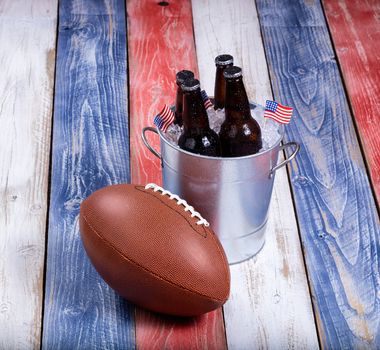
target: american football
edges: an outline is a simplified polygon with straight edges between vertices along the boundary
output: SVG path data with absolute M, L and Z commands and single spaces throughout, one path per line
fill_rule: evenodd
M 106 187 L 93 193 L 82 203 L 80 211 L 80 232 L 85 249 L 93 265 L 105 281 L 124 298 L 144 308 L 157 312 L 180 316 L 196 316 L 213 310 L 223 305 L 229 296 L 230 284 L 230 276 L 228 263 L 222 247 L 217 237 L 209 227 L 209 223 L 184 200 L 154 184 L 143 186 L 127 184 Z

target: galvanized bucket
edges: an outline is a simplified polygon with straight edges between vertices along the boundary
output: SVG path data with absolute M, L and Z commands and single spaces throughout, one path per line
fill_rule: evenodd
M 163 187 L 183 198 L 198 211 L 208 221 L 220 240 L 224 248 L 230 264 L 241 262 L 255 255 L 263 247 L 265 240 L 265 233 L 268 217 L 268 212 L 273 186 L 275 172 L 293 159 L 299 151 L 300 146 L 295 141 L 280 145 L 284 131 L 281 125 L 281 139 L 271 148 L 261 153 L 248 156 L 232 158 L 211 157 L 193 154 L 172 145 L 163 135 L 161 131 L 151 127 L 145 127 L 142 131 L 142 139 L 147 148 L 156 156 L 161 159 L 163 182 Z M 146 135 L 148 131 L 158 134 L 160 139 L 161 154 L 149 144 Z M 290 147 L 294 147 L 292 154 L 285 160 L 277 165 L 279 151 Z

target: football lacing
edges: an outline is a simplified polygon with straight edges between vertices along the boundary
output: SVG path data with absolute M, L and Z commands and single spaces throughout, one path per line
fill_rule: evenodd
M 170 199 L 175 200 L 177 201 L 177 205 L 183 205 L 185 209 L 184 208 L 185 213 L 189 211 L 191 213 L 191 217 L 195 217 L 199 219 L 196 223 L 198 225 L 204 225 L 205 227 L 209 227 L 209 224 L 206 219 L 203 218 L 199 212 L 195 211 L 194 207 L 190 206 L 185 200 L 167 190 L 166 190 L 159 186 L 153 183 L 152 183 L 145 185 L 145 189 L 153 189 L 155 193 L 156 192 L 160 191 L 162 196 L 163 195 L 168 195 Z

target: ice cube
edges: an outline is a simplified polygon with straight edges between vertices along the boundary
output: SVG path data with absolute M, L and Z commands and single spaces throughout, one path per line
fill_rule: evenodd
M 209 145 L 211 144 L 207 136 L 205 136 L 202 138 L 202 142 L 205 147 L 211 146 Z
M 254 119 L 259 123 L 260 127 L 262 127 L 264 123 L 264 107 L 260 105 L 256 104 L 252 105 L 251 106 L 251 114 Z
M 178 146 L 178 140 L 182 132 L 182 128 L 178 125 L 173 123 L 174 124 L 169 125 L 168 130 L 167 128 L 166 132 L 163 132 L 163 134 L 168 141 L 173 145 Z
M 275 145 L 281 138 L 280 128 L 280 124 L 271 119 L 265 118 L 264 117 L 265 108 L 260 105 L 255 105 L 255 108 L 251 109 L 251 113 L 254 118 L 259 124 L 261 129 L 262 137 L 262 142 L 263 146 L 260 152 L 269 149 Z
M 215 110 L 213 109 L 215 108 L 211 107 L 207 109 L 207 112 L 209 120 L 210 128 L 216 132 L 217 133 L 221 132 L 220 131 L 221 126 L 224 121 L 225 117 L 224 109 L 219 109 Z
M 271 124 L 267 122 L 268 123 L 265 123 L 261 130 L 262 132 L 262 136 L 263 150 L 266 150 L 272 147 L 280 140 L 281 136 L 278 126 Z

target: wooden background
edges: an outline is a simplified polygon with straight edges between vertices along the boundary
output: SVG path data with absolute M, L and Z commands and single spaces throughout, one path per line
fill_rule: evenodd
M 247 349 L 268 348 L 327 349 L 380 348 L 380 232 L 378 207 L 380 192 L 380 166 L 378 130 L 380 126 L 380 55 L 376 44 L 380 42 L 380 3 L 376 0 L 235 0 L 33 0 L 2 0 L 0 4 L 0 126 L 0 349 L 135 349 Z M 231 297 L 223 308 L 194 319 L 181 319 L 154 314 L 136 307 L 120 297 L 106 285 L 89 262 L 79 238 L 78 215 L 81 201 L 97 189 L 115 183 L 161 183 L 160 163 L 141 143 L 141 128 L 152 124 L 152 118 L 164 104 L 171 104 L 175 96 L 174 74 L 181 69 L 193 70 L 210 96 L 213 92 L 215 55 L 229 52 L 243 69 L 245 85 L 250 99 L 261 104 L 272 98 L 295 109 L 293 120 L 286 128 L 285 141 L 298 141 L 302 150 L 287 169 L 283 168 L 276 175 L 265 246 L 258 256 L 231 268 Z M 158 138 L 151 142 L 158 148 Z

